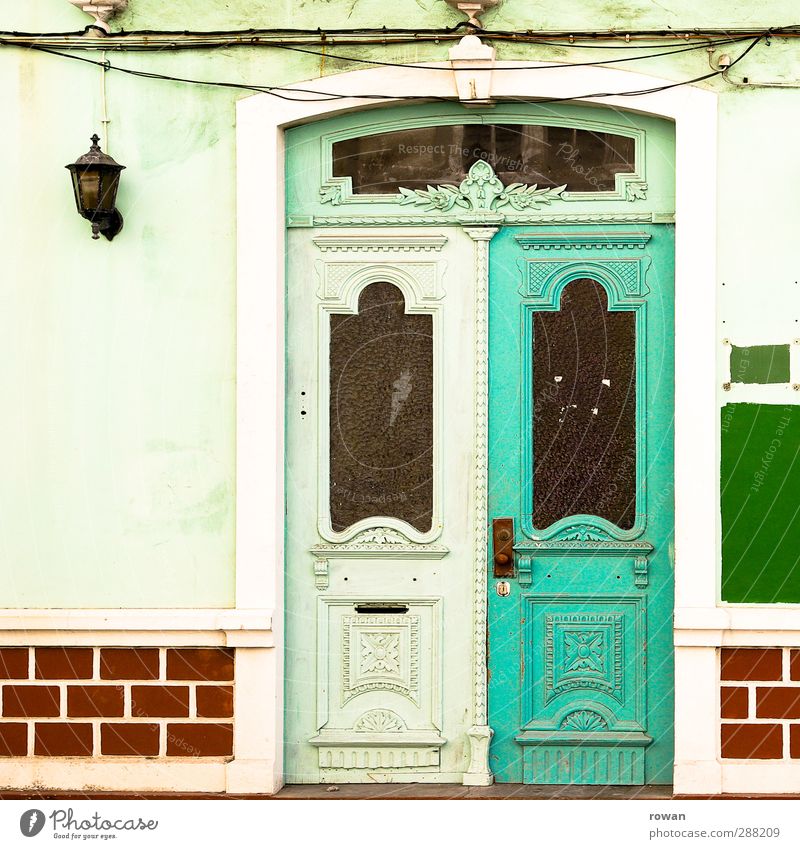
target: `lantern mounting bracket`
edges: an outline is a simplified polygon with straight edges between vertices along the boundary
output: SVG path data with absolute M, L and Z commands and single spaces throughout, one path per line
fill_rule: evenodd
M 106 34 L 110 32 L 109 20 L 119 13 L 125 10 L 128 4 L 129 0 L 69 0 L 70 3 L 95 18 L 94 23 L 90 26 L 99 28 Z

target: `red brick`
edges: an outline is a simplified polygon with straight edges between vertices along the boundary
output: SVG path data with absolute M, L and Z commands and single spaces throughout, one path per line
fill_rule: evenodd
M 783 757 L 783 743 L 782 726 L 777 724 L 722 724 L 721 729 L 721 750 L 723 758 L 746 759 L 778 759 Z
M 49 679 L 53 680 L 66 679 L 87 679 L 92 677 L 93 655 L 93 649 L 89 648 L 35 648 L 35 678 L 40 679 Z
M 233 752 L 233 726 L 229 724 L 199 723 L 190 724 L 170 723 L 167 730 L 167 755 L 179 757 L 197 757 L 230 756 Z
M 136 717 L 144 716 L 149 717 L 189 717 L 189 686 L 140 685 L 134 685 L 131 689 L 132 697 L 132 715 Z
M 124 686 L 84 685 L 70 685 L 67 689 L 67 715 L 71 717 L 118 717 L 124 714 Z
M 157 680 L 159 676 L 159 650 L 155 648 L 103 648 L 100 653 L 100 675 L 101 679 L 122 680 Z
M 721 653 L 721 681 L 730 681 L 746 680 L 753 681 L 777 681 L 782 679 L 782 649 L 742 648 L 722 648 Z
M 0 648 L 0 679 L 28 679 L 28 648 Z
M 800 724 L 792 724 L 790 727 L 790 758 L 800 758 Z
M 60 712 L 60 695 L 59 688 L 54 686 L 32 685 L 5 685 L 3 689 L 3 717 L 57 717 Z
M 757 718 L 781 719 L 800 719 L 800 687 L 758 687 L 756 694 L 756 714 Z
M 196 696 L 197 716 L 208 718 L 225 718 L 233 716 L 233 686 L 198 686 L 196 690 Z
M 54 756 L 92 756 L 93 740 L 93 732 L 92 725 L 88 723 L 36 723 L 35 730 L 35 742 L 34 751 L 35 755 Z
M 27 725 L 24 723 L 0 723 L 0 757 L 23 757 L 27 755 Z
M 727 719 L 744 719 L 748 718 L 748 689 L 745 687 L 721 687 L 721 717 Z
M 792 649 L 790 652 L 790 674 L 791 680 L 796 681 L 800 680 L 800 650 L 796 649 Z
M 167 679 L 174 680 L 232 681 L 234 676 L 234 655 L 233 650 L 224 648 L 199 648 L 195 649 L 168 649 L 167 654 Z
M 126 756 L 157 756 L 159 752 L 159 726 L 155 723 L 101 723 L 101 751 L 103 755 Z

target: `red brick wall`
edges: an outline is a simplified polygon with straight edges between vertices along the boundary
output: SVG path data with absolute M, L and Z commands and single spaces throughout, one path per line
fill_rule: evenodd
M 722 648 L 720 654 L 720 681 L 721 752 L 722 758 L 763 760 L 768 759 L 800 759 L 800 649 L 780 648 Z
M 177 758 L 233 756 L 233 706 L 234 650 L 221 648 L 116 648 L 0 647 L 0 757 L 107 757 L 132 756 Z

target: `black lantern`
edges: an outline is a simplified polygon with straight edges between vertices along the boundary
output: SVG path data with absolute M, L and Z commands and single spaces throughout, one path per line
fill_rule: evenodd
M 71 172 L 76 203 L 79 213 L 92 224 L 92 239 L 98 239 L 101 232 L 110 242 L 124 226 L 122 216 L 115 205 L 121 171 L 126 167 L 120 165 L 110 156 L 102 152 L 98 144 L 99 138 L 96 134 L 91 137 L 92 144 L 88 152 L 66 167 Z

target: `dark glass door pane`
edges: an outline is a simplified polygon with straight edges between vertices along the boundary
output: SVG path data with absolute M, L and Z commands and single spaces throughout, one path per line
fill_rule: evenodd
M 630 137 L 579 129 L 531 125 L 504 125 L 466 124 L 406 129 L 343 140 L 333 144 L 333 176 L 351 176 L 354 194 L 389 194 L 397 192 L 398 187 L 423 188 L 430 184 L 459 183 L 464 179 L 470 166 L 480 159 L 488 161 L 505 185 L 516 182 L 552 187 L 566 184 L 569 191 L 612 191 L 615 187 L 615 174 L 635 171 L 635 141 Z
M 406 315 L 403 293 L 391 283 L 379 282 L 368 285 L 360 294 L 358 315 L 330 315 L 330 508 L 333 531 L 342 531 L 361 520 L 373 516 L 391 516 L 405 521 L 422 533 L 431 529 L 433 509 L 433 349 L 431 315 Z
M 579 513 L 601 517 L 628 531 L 634 526 L 636 511 L 636 417 L 635 314 L 631 311 L 608 312 L 604 286 L 589 278 L 571 282 L 563 291 L 559 312 L 534 312 L 533 379 L 534 528 L 543 529 L 565 517 Z

